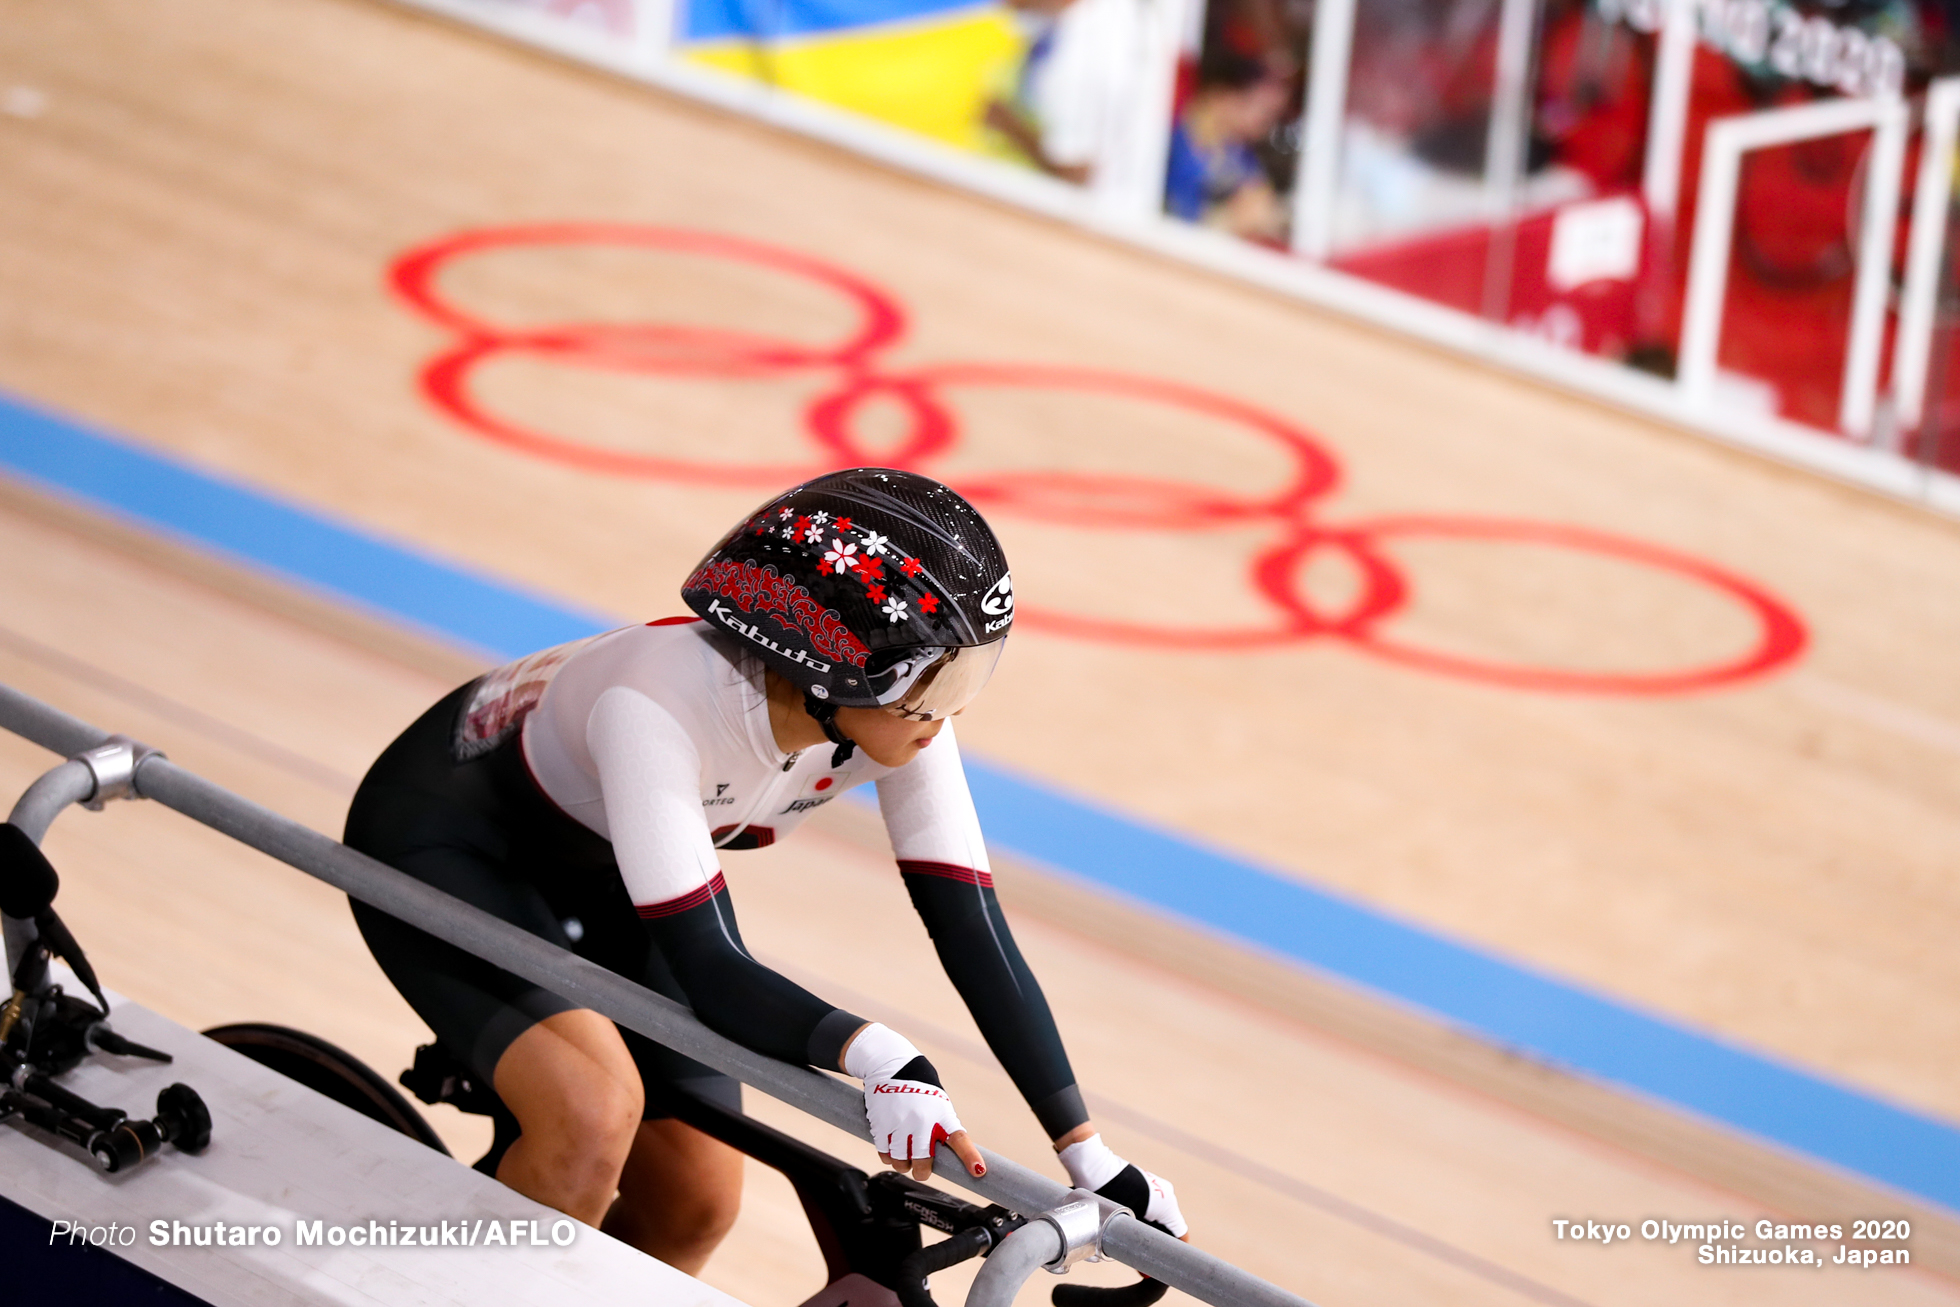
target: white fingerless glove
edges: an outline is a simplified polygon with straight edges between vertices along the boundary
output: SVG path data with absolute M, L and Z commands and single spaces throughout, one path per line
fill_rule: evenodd
M 1061 1150 L 1058 1156 L 1074 1187 L 1091 1191 L 1129 1208 L 1141 1219 L 1158 1225 L 1180 1239 L 1189 1228 L 1178 1207 L 1174 1188 L 1169 1182 L 1122 1159 L 1104 1144 L 1099 1133 Z
M 932 1066 L 906 1039 L 879 1023 L 867 1025 L 854 1038 L 844 1056 L 844 1071 L 862 1080 L 871 1138 L 879 1153 L 896 1161 L 930 1160 L 935 1146 L 963 1128 Z

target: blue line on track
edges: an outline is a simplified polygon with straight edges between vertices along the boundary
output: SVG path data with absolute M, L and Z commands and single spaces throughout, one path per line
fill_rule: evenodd
M 1960 1211 L 1960 1129 L 1448 939 L 1359 904 L 969 756 L 968 776 L 991 838 L 1005 849 L 1198 925 L 1393 998 L 1523 1054 L 1638 1091 Z M 484 576 L 5 398 L 0 398 L 0 466 L 41 488 L 182 539 L 492 656 L 512 657 L 617 624 Z
M 572 639 L 618 624 L 437 559 L 413 548 L 352 529 L 302 507 L 84 429 L 52 414 L 0 397 L 0 466 L 65 498 L 79 500 L 315 590 L 448 641 L 504 658 Z

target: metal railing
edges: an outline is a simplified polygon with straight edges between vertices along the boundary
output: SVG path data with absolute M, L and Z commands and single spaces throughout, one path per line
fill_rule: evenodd
M 861 1139 L 869 1139 L 861 1092 L 840 1079 L 760 1055 L 706 1028 L 688 1008 L 225 789 L 138 745 L 128 765 L 127 793 L 151 799 L 475 955 L 492 962 Z M 0 727 L 69 759 L 36 781 L 15 807 L 13 821 L 37 841 L 60 810 L 77 801 L 95 806 L 115 794 L 99 792 L 98 773 L 79 755 L 122 740 L 0 683 Z M 1101 1252 L 1216 1307 L 1313 1307 L 1307 1301 L 1127 1215 L 1117 1215 L 1101 1231 Z M 1029 1217 L 1069 1204 L 1076 1195 L 1062 1185 L 983 1148 L 987 1175 L 974 1179 L 943 1143 L 935 1153 L 936 1174 Z

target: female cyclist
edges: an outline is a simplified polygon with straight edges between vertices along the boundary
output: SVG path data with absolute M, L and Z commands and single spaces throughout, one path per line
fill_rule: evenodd
M 668 618 L 546 650 L 486 674 L 441 700 L 382 753 L 355 795 L 347 824 L 347 844 L 690 1006 L 707 1026 L 763 1054 L 859 1077 L 879 1159 L 924 1179 L 940 1139 L 977 1175 L 985 1170 L 931 1064 L 899 1033 L 832 1006 L 749 957 L 717 862 L 721 850 L 763 847 L 787 835 L 811 810 L 856 785 L 873 781 L 903 879 L 944 966 L 986 1039 L 1053 1141 L 1073 1184 L 1101 1192 L 1181 1237 L 1185 1228 L 1169 1185 L 1114 1156 L 1091 1125 L 1047 1004 L 1003 918 L 949 722 L 989 679 L 1013 621 L 1013 593 L 1005 558 L 983 518 L 953 490 L 922 476 L 879 468 L 826 474 L 774 498 L 730 532 L 687 578 L 681 594 L 695 616 Z M 741 1156 L 671 1117 L 663 1104 L 682 1091 L 739 1108 L 739 1083 L 359 902 L 355 919 L 382 969 L 446 1047 L 492 1085 L 522 1129 L 495 1170 L 500 1181 L 691 1273 L 699 1270 L 732 1224 L 740 1202 Z

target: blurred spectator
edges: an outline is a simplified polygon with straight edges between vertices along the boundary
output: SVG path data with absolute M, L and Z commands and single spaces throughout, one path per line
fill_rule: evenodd
M 1056 44 L 1059 16 L 1074 0 L 1004 0 L 1008 8 L 1015 14 L 1028 44 L 1010 88 L 1004 88 L 987 103 L 984 120 L 987 126 L 1001 134 L 1019 157 L 1048 174 L 1079 183 L 1089 179 L 1089 163 L 1067 164 L 1053 157 L 1044 144 L 1042 119 L 1037 103 Z
M 1176 35 L 1173 0 L 1007 0 L 1029 23 L 1031 38 L 1011 100 L 999 96 L 987 107 L 986 122 L 1005 136 L 1030 163 L 1053 176 L 1088 185 L 1096 196 L 1122 207 L 1124 199 L 1142 196 L 1153 205 L 1158 182 L 1149 126 L 1169 116 L 1169 84 L 1157 74 L 1169 68 Z
M 1312 26 L 1314 0 L 1210 0 L 1204 5 L 1202 51 L 1227 51 L 1262 60 L 1277 75 L 1290 78 L 1301 72 Z
M 1199 69 L 1209 56 L 1230 53 L 1261 61 L 1271 73 L 1289 82 L 1289 103 L 1303 113 L 1306 81 L 1305 69 L 1317 0 L 1203 0 L 1202 31 L 1198 45 L 1182 60 L 1175 119 L 1196 87 Z M 1285 201 L 1296 181 L 1303 128 L 1299 114 L 1290 112 L 1287 119 L 1253 147 L 1275 192 Z
M 1175 217 L 1224 229 L 1244 237 L 1272 241 L 1283 238 L 1288 217 L 1254 147 L 1268 137 L 1292 103 L 1289 81 L 1263 60 L 1222 50 L 1208 55 L 1199 68 L 1197 85 L 1173 127 L 1165 187 L 1164 208 Z

